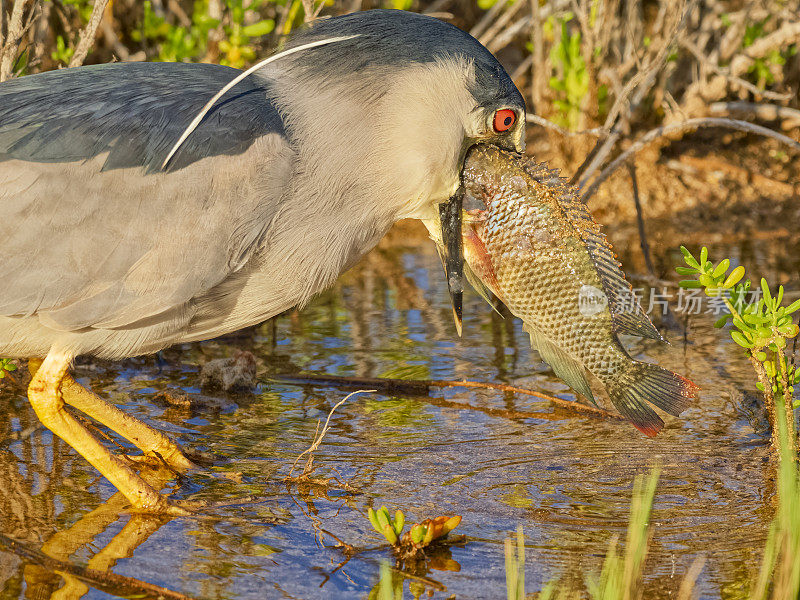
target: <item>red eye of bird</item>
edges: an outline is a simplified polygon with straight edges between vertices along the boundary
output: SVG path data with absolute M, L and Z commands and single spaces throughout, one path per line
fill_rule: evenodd
M 495 112 L 493 124 L 494 128 L 497 132 L 504 132 L 510 129 L 514 124 L 516 120 L 516 115 L 514 111 L 510 109 L 502 109 Z

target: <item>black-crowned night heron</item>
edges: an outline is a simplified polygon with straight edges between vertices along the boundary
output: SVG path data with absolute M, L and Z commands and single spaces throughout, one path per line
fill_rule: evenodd
M 139 509 L 167 510 L 167 502 L 63 408 L 66 402 L 181 471 L 193 466 L 173 441 L 78 385 L 69 374 L 70 361 L 82 354 L 112 359 L 152 353 L 176 343 L 212 338 L 257 323 L 310 299 L 373 247 L 397 219 L 420 218 L 442 246 L 451 292 L 460 312 L 460 172 L 467 149 L 480 140 L 520 151 L 524 143 L 524 101 L 503 68 L 485 48 L 463 31 L 432 18 L 406 12 L 375 10 L 320 21 L 294 39 L 283 55 L 253 72 L 225 93 L 192 129 L 190 125 L 213 96 L 241 72 L 210 64 L 111 64 L 43 73 L 0 84 L 0 348 L 0 357 L 32 358 L 28 397 L 42 423 L 78 451 Z

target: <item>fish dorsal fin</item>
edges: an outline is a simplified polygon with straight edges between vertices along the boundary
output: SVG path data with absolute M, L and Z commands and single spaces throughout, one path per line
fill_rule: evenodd
M 523 328 L 530 334 L 532 347 L 538 351 L 544 361 L 550 365 L 556 375 L 560 378 L 575 391 L 590 400 L 593 404 L 597 405 L 586 376 L 586 370 L 584 366 L 573 358 L 533 327 L 524 324 Z
M 573 187 L 568 185 L 566 180 L 558 176 L 558 172 L 549 169 L 541 163 L 530 161 L 525 166 L 526 172 L 538 182 L 553 188 L 558 185 L 562 193 L 557 196 L 560 207 L 584 243 L 595 266 L 608 302 L 614 328 L 616 333 L 633 335 L 661 340 L 664 340 L 642 308 L 623 272 L 610 244 L 586 206 L 580 199 Z

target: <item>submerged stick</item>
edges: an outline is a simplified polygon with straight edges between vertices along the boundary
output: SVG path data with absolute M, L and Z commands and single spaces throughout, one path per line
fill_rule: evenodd
M 368 387 L 386 393 L 422 395 L 429 395 L 431 388 L 442 388 L 459 387 L 479 389 L 490 389 L 521 394 L 546 400 L 562 408 L 579 413 L 586 414 L 600 418 L 618 420 L 626 420 L 622 416 L 603 409 L 581 404 L 577 402 L 563 399 L 536 391 L 504 384 L 474 381 L 438 380 L 408 380 L 385 378 L 344 377 L 329 375 L 279 375 L 271 379 L 277 382 L 295 384 L 308 384 L 327 385 L 337 387 Z M 514 413 L 514 417 L 534 416 L 538 415 L 519 413 Z M 458 407 L 468 408 L 459 403 Z

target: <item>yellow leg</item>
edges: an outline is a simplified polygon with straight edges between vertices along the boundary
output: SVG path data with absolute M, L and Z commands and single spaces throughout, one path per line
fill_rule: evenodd
M 61 385 L 61 392 L 64 402 L 89 416 L 125 438 L 149 456 L 159 455 L 167 465 L 179 472 L 185 472 L 196 467 L 183 453 L 178 445 L 166 435 L 134 418 L 104 399 L 88 390 L 76 382 L 68 372 L 64 375 Z M 29 368 L 33 374 L 40 362 L 32 358 L 29 362 Z
M 33 377 L 28 389 L 28 396 L 32 406 L 42 424 L 70 445 L 116 487 L 136 509 L 155 511 L 167 511 L 169 506 L 166 500 L 132 470 L 129 466 L 109 452 L 87 429 L 65 410 L 61 390 L 61 384 L 67 372 L 72 356 L 66 353 L 53 349 L 41 364 Z

